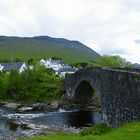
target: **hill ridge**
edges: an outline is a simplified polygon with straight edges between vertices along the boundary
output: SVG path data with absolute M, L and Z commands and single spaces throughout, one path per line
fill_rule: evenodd
M 14 55 L 12 56 L 17 57 L 25 60 L 31 58 L 38 59 L 42 58 L 47 57 L 47 58 L 55 56 L 60 57 L 65 60 L 69 62 L 81 62 L 96 61 L 100 56 L 99 54 L 87 46 L 80 42 L 76 40 L 71 40 L 63 38 L 58 38 L 47 36 L 46 35 L 44 36 L 24 37 L 10 36 L 0 36 L 0 59 L 3 58 L 9 58 L 9 56 Z

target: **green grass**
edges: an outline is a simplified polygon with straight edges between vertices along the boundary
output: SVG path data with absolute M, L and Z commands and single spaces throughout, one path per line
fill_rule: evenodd
M 88 136 L 74 135 L 59 134 L 44 136 L 40 136 L 27 139 L 28 140 L 140 140 L 140 122 L 130 122 L 132 123 L 128 123 L 115 130 L 110 131 L 107 133 L 100 135 L 86 135 Z

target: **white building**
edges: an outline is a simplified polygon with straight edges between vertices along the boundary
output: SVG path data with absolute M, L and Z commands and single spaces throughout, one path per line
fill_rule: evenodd
M 2 71 L 4 67 L 4 65 L 3 67 L 0 63 L 0 72 L 2 72 Z
M 52 59 L 46 60 L 42 59 L 41 61 L 40 59 L 40 63 L 46 67 L 47 68 L 52 68 L 55 72 L 55 74 L 60 76 L 61 77 L 65 77 L 66 73 L 70 74 L 75 73 L 75 69 L 71 68 L 68 64 L 66 64 L 61 60 L 50 60 Z
M 47 68 L 51 68 L 56 71 L 60 69 L 61 68 L 72 68 L 67 64 L 66 64 L 61 60 L 50 60 L 52 59 L 46 60 L 42 59 L 41 61 L 40 59 L 40 63 L 46 67 Z

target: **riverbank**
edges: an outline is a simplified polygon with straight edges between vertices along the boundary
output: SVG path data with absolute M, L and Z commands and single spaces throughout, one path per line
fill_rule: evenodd
M 90 120 L 94 120 L 93 123 L 98 118 L 97 114 L 91 115 L 91 113 L 87 112 L 83 112 L 79 114 L 76 114 L 79 112 L 75 111 L 67 111 L 60 109 L 56 111 L 52 112 L 42 112 L 32 111 L 21 113 L 16 113 L 16 111 L 7 110 L 5 109 L 1 109 L 0 112 L 1 116 L 7 118 L 5 121 L 11 124 L 9 128 L 13 130 L 11 131 L 0 131 L 0 139 L 12 140 L 16 140 L 20 137 L 25 140 L 59 140 L 57 139 L 66 140 L 64 139 L 71 140 L 87 140 L 85 139 L 93 140 L 91 139 L 98 140 L 139 140 L 140 134 L 140 122 L 134 122 L 126 124 L 115 130 L 111 130 L 105 134 L 104 135 L 101 129 L 100 130 L 89 128 L 91 130 L 85 131 L 87 132 L 81 135 L 79 133 L 81 130 L 78 123 L 84 120 L 83 124 L 89 125 L 88 121 Z M 64 126 L 62 122 L 60 125 L 58 125 L 60 120 L 60 123 L 62 120 L 63 119 L 64 124 L 66 123 L 70 125 L 65 125 Z M 77 123 L 79 127 L 72 127 L 73 122 L 74 124 Z M 0 121 L 1 120 L 0 124 L 4 122 L 2 119 L 5 119 L 0 117 Z M 85 121 L 85 117 L 86 118 L 88 117 L 87 121 Z M 92 123 L 91 123 L 91 125 L 97 125 Z M 101 131 L 100 135 L 98 131 Z M 53 126 L 51 123 L 52 120 Z M 63 118 L 65 117 L 67 116 L 67 118 Z M 59 132 L 63 132 L 63 134 L 61 133 Z M 89 134 L 91 135 L 93 136 L 89 136 Z M 21 131 L 20 133 L 18 132 Z
M 7 121 L 8 126 L 7 127 L 5 130 L 2 130 L 1 127 L 5 127 L 3 122 L 2 124 L 0 120 L 0 140 L 16 140 L 20 137 L 21 138 L 27 138 L 35 136 L 46 135 L 54 134 L 59 132 L 63 132 L 62 131 L 66 133 L 79 133 L 80 129 L 73 127 L 63 126 L 59 127 L 61 126 L 49 125 L 43 125 L 43 124 L 41 125 L 25 122 L 15 118 L 16 119 L 11 119 Z M 9 125 L 9 129 L 8 127 Z M 1 126 L 2 125 L 4 126 Z
M 19 106 L 19 104 L 13 103 L 8 103 L 6 104 L 2 104 L 5 106 L 2 108 L 0 108 L 0 140 L 15 140 L 19 137 L 23 137 L 22 138 L 26 137 L 30 137 L 45 134 L 43 135 L 55 133 L 62 131 L 70 133 L 78 133 L 79 131 L 79 129 L 74 127 L 70 127 L 66 125 L 61 125 L 59 126 L 56 122 L 61 120 L 59 113 L 66 111 L 61 109 L 52 112 L 44 111 L 36 111 L 30 110 L 22 112 L 16 112 L 15 107 Z M 12 110 L 10 109 L 9 105 L 11 105 L 11 108 L 15 110 Z M 60 120 L 58 119 L 57 118 L 58 117 L 60 117 Z M 63 115 L 64 114 L 60 115 L 63 116 Z M 56 118 L 56 120 L 56 121 L 54 119 Z M 4 107 L 7 106 L 6 108 Z M 28 108 L 30 107 L 25 107 Z M 55 115 L 56 117 L 54 117 Z M 54 124 L 53 122 L 54 121 Z
M 45 134 L 43 135 L 49 134 L 56 133 L 61 131 L 69 133 L 78 133 L 81 129 L 83 127 L 87 127 L 95 125 L 96 123 L 99 124 L 101 123 L 101 116 L 100 112 L 89 111 L 85 110 L 72 109 L 67 110 L 60 108 L 56 108 L 50 109 L 54 111 L 46 110 L 40 110 L 40 104 L 45 104 L 41 103 L 36 103 L 36 106 L 33 104 L 27 105 L 19 103 L 3 102 L 1 102 L 0 115 L 0 130 L 3 130 L 8 135 L 3 135 L 2 131 L 1 133 L 0 131 L 0 135 L 3 136 L 3 139 L 7 137 L 14 137 L 16 138 L 20 136 L 25 137 L 30 137 Z M 35 110 L 34 105 L 35 107 L 38 105 L 38 109 Z M 21 112 L 21 108 L 23 109 L 24 107 L 24 111 L 22 110 Z
M 45 103 L 29 103 L 15 102 L 11 102 L 1 101 L 0 103 L 0 107 L 3 108 L 10 110 L 12 110 L 18 112 L 22 112 L 37 111 L 45 111 L 43 110 L 48 111 L 54 111 L 58 109 L 59 107 L 60 109 L 61 104 L 60 100 L 56 100 L 52 101 L 49 101 Z
M 22 112 L 37 111 L 46 111 L 50 112 L 55 111 L 61 108 L 61 109 L 68 110 L 80 109 L 84 110 L 95 111 L 100 111 L 100 110 L 99 106 L 98 108 L 93 104 L 82 105 L 78 104 L 71 104 L 66 102 L 62 100 L 52 100 L 54 101 L 49 101 L 42 103 L 44 102 L 40 103 L 41 102 L 31 103 L 16 102 L 6 101 L 0 101 L 0 106 L 1 108 L 5 108 L 11 110 L 13 110 L 20 113 Z
M 80 129 L 79 128 L 83 126 L 92 126 L 94 122 L 92 116 L 92 112 L 93 110 L 99 112 L 99 111 L 96 107 L 92 106 L 87 106 L 87 108 L 84 108 L 84 106 L 68 104 L 67 103 L 62 101 L 63 100 L 52 100 L 54 101 L 50 101 L 42 103 L 29 103 L 5 101 L 0 101 L 0 106 L 1 110 L 0 115 L 3 117 L 0 119 L 6 118 L 6 122 L 9 128 L 9 132 L 3 135 L 3 132 L 0 132 L 1 138 L 1 140 L 3 136 L 3 139 L 8 137 L 11 138 L 15 139 L 20 136 L 25 137 L 30 137 L 45 134 L 50 134 L 62 131 L 72 133 L 78 133 Z M 99 120 L 94 121 L 100 122 L 100 115 L 96 114 L 95 117 L 98 116 L 97 119 L 99 116 Z M 78 112 L 78 110 L 81 110 L 81 107 L 84 113 Z M 83 118 L 79 120 L 79 117 L 80 119 L 82 114 Z M 0 123 L 4 123 L 1 119 Z M 89 112 L 85 112 L 87 111 L 91 111 L 91 113 Z M 58 124 L 59 121 L 61 125 Z M 44 123 L 42 121 L 43 119 Z M 40 118 L 39 120 L 37 119 Z
M 140 138 L 140 122 L 130 122 L 132 123 L 128 123 L 115 130 L 110 131 L 105 134 L 95 135 L 90 134 L 89 136 L 89 134 L 85 136 L 82 136 L 78 134 L 75 135 L 71 134 L 58 134 L 43 136 L 34 137 L 26 139 L 27 140 L 47 140 L 45 139 L 50 140 L 139 140 Z
M 19 138 L 20 136 L 13 132 L 7 132 L 0 130 L 0 140 L 17 140 L 18 136 Z

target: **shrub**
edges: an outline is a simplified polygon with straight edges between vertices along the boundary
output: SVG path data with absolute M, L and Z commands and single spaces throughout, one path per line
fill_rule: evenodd
M 83 129 L 80 133 L 80 135 L 84 136 L 89 135 L 99 135 L 104 134 L 111 131 L 113 129 L 104 124 L 99 124 L 101 125 L 98 125 L 88 128 Z
M 64 91 L 63 82 L 63 80 L 58 77 L 56 77 L 53 75 L 53 71 L 50 69 L 46 69 L 46 68 L 42 66 L 36 65 L 37 66 L 33 68 L 35 69 L 27 69 L 23 72 L 21 74 L 16 70 L 12 70 L 10 74 L 1 73 L 0 76 L 0 90 L 1 94 L 0 99 L 3 100 L 7 100 L 5 99 L 11 100 L 33 102 L 38 102 L 50 100 L 55 100 L 60 99 Z

